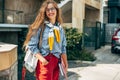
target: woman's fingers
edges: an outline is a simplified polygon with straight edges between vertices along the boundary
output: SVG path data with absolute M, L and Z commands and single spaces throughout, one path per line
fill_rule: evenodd
M 44 57 L 44 60 L 42 60 L 42 65 L 47 65 L 49 63 Z

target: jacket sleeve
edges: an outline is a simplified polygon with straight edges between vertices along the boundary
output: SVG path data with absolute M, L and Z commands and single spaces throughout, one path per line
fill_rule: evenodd
M 62 54 L 66 53 L 66 47 L 67 45 L 66 40 L 65 33 L 62 27 L 62 37 L 63 35 L 62 44 Z
M 40 40 L 39 36 L 40 38 L 40 33 L 41 29 L 38 29 L 36 33 L 32 36 L 28 44 L 28 48 L 30 49 L 33 54 L 39 53 L 40 52 L 39 47 L 38 43 L 39 45 L 39 38 Z M 36 30 L 35 29 L 35 31 L 36 31 Z

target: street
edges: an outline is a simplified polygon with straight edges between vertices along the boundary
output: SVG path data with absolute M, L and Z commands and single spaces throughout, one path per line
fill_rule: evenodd
M 112 54 L 110 50 L 111 47 L 108 45 L 106 45 L 106 46 L 93 52 L 97 58 L 97 60 L 93 62 L 84 62 L 86 61 L 81 62 L 77 61 L 79 62 L 69 62 L 68 77 L 69 77 L 68 80 L 120 80 L 120 55 L 118 54 Z M 61 80 L 63 80 L 62 78 Z

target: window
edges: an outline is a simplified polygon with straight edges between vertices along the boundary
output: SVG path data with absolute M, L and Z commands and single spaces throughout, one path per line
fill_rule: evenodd
M 117 36 L 120 36 L 120 31 L 118 31 L 117 34 Z

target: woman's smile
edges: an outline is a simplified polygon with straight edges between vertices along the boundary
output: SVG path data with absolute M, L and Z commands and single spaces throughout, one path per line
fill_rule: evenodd
M 48 16 L 54 16 L 54 13 L 49 13 Z

